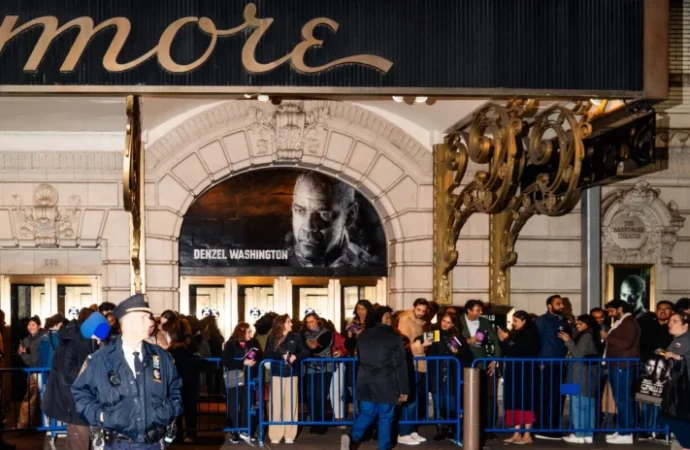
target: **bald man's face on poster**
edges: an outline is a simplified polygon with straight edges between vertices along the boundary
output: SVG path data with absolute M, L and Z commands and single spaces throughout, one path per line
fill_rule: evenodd
M 354 199 L 354 192 L 349 192 L 351 188 L 343 186 L 336 187 L 332 183 L 341 183 L 337 180 L 332 181 L 322 178 L 313 179 L 300 176 L 295 184 L 292 209 L 292 229 L 295 241 L 294 246 L 295 253 L 300 257 L 317 264 L 326 259 L 329 254 L 340 251 L 347 243 L 347 228 L 348 222 L 353 220 L 357 209 Z
M 650 293 L 650 288 L 652 273 L 652 269 L 648 267 L 623 266 L 614 268 L 615 298 L 622 300 L 630 305 L 631 312 L 634 316 L 639 318 L 651 310 Z

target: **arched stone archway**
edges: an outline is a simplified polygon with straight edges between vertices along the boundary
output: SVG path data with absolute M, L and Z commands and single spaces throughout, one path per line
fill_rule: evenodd
M 188 120 L 146 149 L 147 215 L 147 275 L 148 293 L 154 308 L 176 308 L 178 304 L 178 240 L 183 218 L 190 205 L 201 193 L 222 180 L 247 171 L 274 166 L 298 167 L 323 172 L 349 183 L 363 194 L 374 206 L 382 220 L 388 243 L 388 303 L 395 308 L 404 308 L 419 296 L 430 296 L 432 289 L 432 235 L 433 231 L 432 196 L 432 154 L 403 131 L 382 118 L 348 103 L 325 101 L 285 102 L 280 106 L 252 101 L 229 101 Z

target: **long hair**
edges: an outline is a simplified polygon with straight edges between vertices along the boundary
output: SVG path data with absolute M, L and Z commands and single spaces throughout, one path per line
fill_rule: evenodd
M 276 350 L 282 343 L 285 337 L 285 324 L 290 318 L 288 314 L 278 315 L 274 320 L 271 330 L 268 337 L 273 339 L 273 349 Z
M 368 328 L 372 327 L 375 323 L 374 314 L 374 309 L 372 304 L 369 300 L 361 299 L 356 304 L 354 308 L 353 313 L 354 317 L 358 320 L 357 310 L 357 306 L 362 306 L 366 309 L 366 313 L 365 322 L 361 324 L 364 328 Z
M 246 332 L 251 326 L 245 322 L 241 322 L 236 325 L 230 338 L 230 340 L 235 341 L 241 342 L 245 341 Z

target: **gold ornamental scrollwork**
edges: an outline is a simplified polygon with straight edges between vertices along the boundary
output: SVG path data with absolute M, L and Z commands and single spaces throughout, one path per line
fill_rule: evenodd
M 435 299 L 441 303 L 452 303 L 451 273 L 458 260 L 457 242 L 461 231 L 469 218 L 476 212 L 494 214 L 505 209 L 517 190 L 525 159 L 522 143 L 523 131 L 523 117 L 533 111 L 535 103 L 530 101 L 511 101 L 505 106 L 493 103 L 483 106 L 472 115 L 470 120 L 448 135 L 443 145 L 435 151 L 443 151 L 445 156 L 436 158 L 435 185 L 435 195 L 442 197 L 444 201 L 437 201 L 435 206 L 444 208 L 444 214 L 440 214 L 434 219 L 444 218 L 443 223 L 435 222 Z M 470 161 L 478 165 L 488 165 L 488 170 L 478 170 L 471 181 L 462 188 L 462 182 Z M 442 179 L 447 180 L 443 187 Z
M 144 186 L 143 182 L 144 160 L 144 151 L 141 139 L 141 110 L 139 97 L 130 95 L 126 100 L 126 111 L 127 119 L 123 167 L 123 202 L 125 210 L 130 213 L 130 239 L 131 293 L 145 293 L 145 276 L 144 255 L 145 251 L 144 222 Z
M 537 116 L 531 125 L 529 135 L 528 164 L 522 181 L 525 185 L 518 196 L 512 199 L 492 235 L 500 241 L 499 272 L 491 275 L 492 293 L 497 296 L 491 300 L 502 304 L 509 291 L 507 272 L 517 261 L 515 247 L 519 234 L 528 220 L 537 213 L 553 217 L 567 214 L 576 206 L 580 198 L 580 190 L 579 185 L 583 162 L 586 156 L 584 141 L 592 132 L 590 120 L 602 113 L 589 113 L 591 105 L 586 101 L 569 108 L 561 104 L 553 105 Z M 525 179 L 533 181 L 527 185 Z

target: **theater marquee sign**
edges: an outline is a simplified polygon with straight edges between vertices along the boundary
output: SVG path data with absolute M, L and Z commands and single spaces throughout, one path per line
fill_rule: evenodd
M 404 94 L 531 95 L 562 93 L 572 96 L 606 96 L 629 97 L 664 95 L 668 19 L 658 11 L 667 0 L 627 0 L 609 3 L 598 0 L 537 0 L 540 14 L 531 14 L 536 2 L 521 0 L 409 0 L 392 12 L 390 0 L 268 0 L 255 3 L 223 0 L 67 0 L 59 3 L 18 0 L 4 0 L 0 6 L 0 92 L 171 92 Z M 664 76 L 653 78 L 657 70 Z

